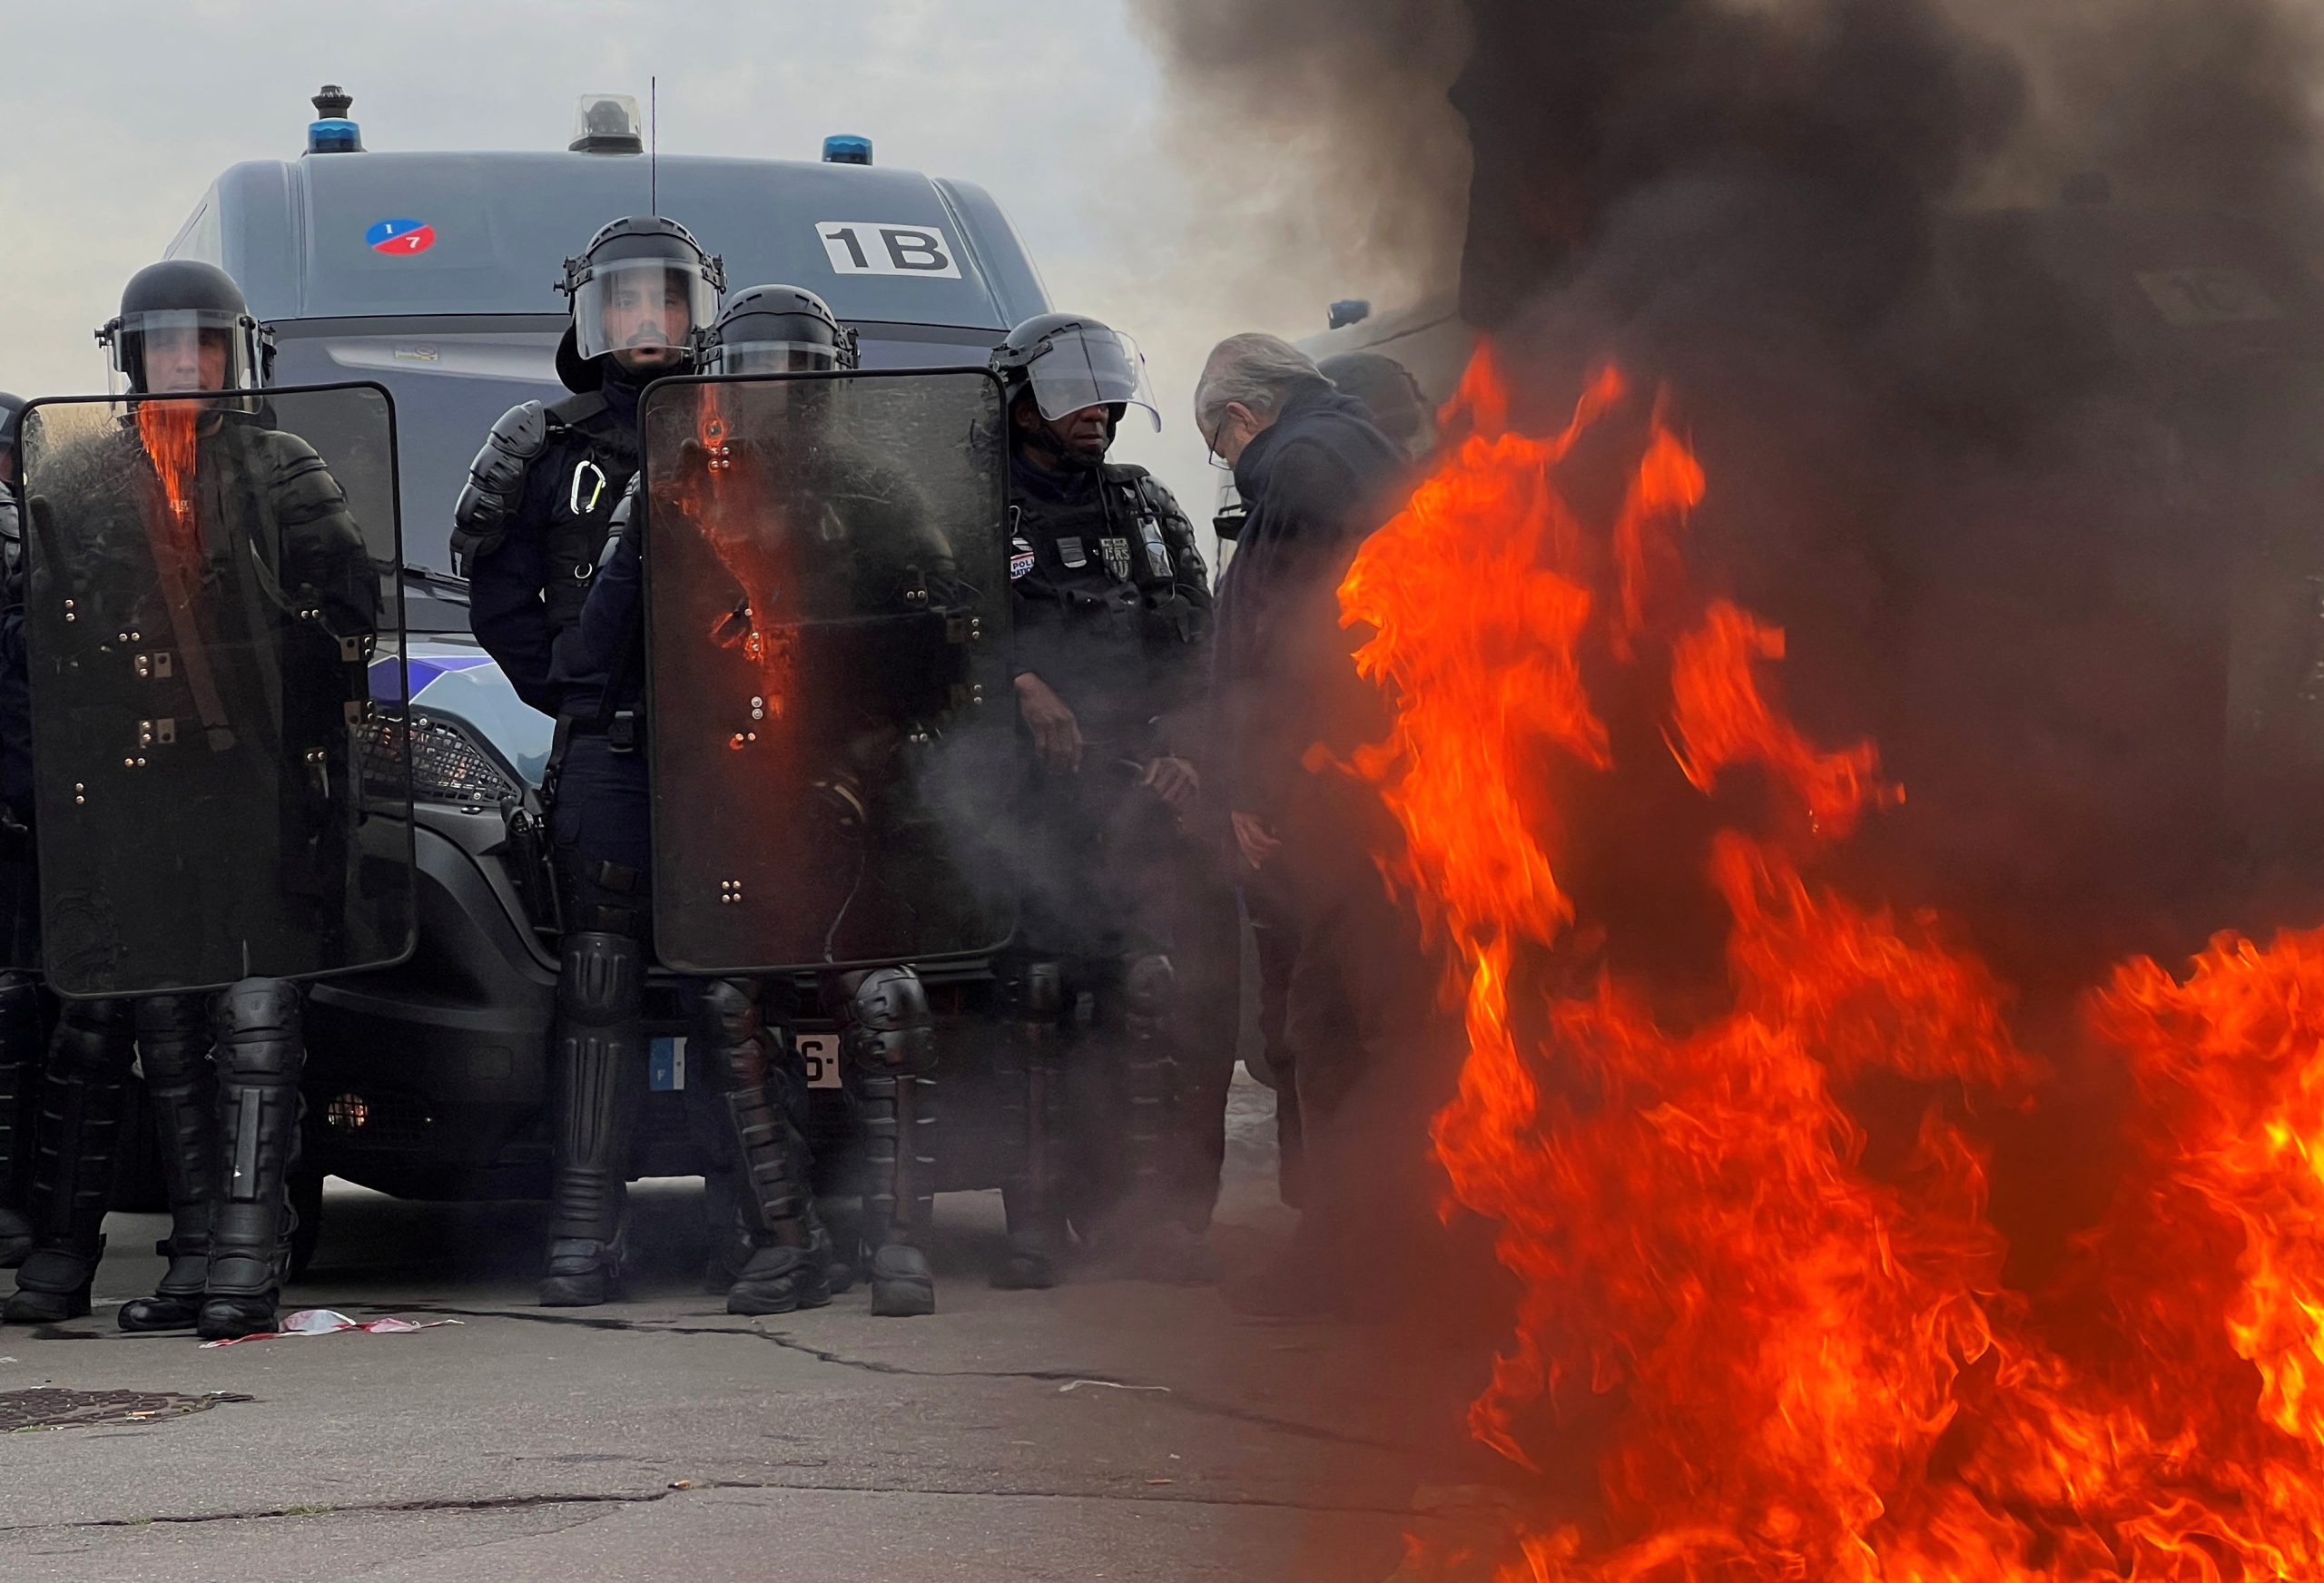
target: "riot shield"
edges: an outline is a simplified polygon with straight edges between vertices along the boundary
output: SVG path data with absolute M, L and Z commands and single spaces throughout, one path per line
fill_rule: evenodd
M 654 813 L 654 933 L 661 960 L 683 973 L 733 974 L 931 959 L 996 949 L 1010 933 L 1014 907 L 988 843 L 1007 811 L 1014 744 L 1009 691 L 1004 434 L 999 383 L 981 369 L 848 373 L 662 381 L 648 388 L 642 411 L 648 731 Z
M 414 860 L 403 669 L 395 428 L 390 397 L 369 384 L 218 395 L 38 400 L 24 410 L 19 451 L 27 506 L 25 605 L 43 957 L 51 985 L 68 998 L 119 997 L 214 988 L 251 976 L 306 979 L 396 963 L 415 943 Z

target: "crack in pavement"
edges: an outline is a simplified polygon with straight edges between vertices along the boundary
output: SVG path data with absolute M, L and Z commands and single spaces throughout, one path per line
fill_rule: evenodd
M 757 1326 L 704 1325 L 522 1310 L 478 1310 L 407 1303 L 399 1311 L 468 1318 L 499 1318 L 529 1322 L 644 1334 L 753 1337 L 831 1366 L 900 1378 L 1018 1380 L 1055 1385 L 1083 1381 L 1160 1396 L 1166 1405 L 1291 1436 L 1354 1449 L 1403 1455 L 1412 1449 L 1396 1443 L 1216 1401 L 1170 1387 L 1079 1370 L 924 1369 L 877 1360 L 856 1358 L 816 1347 L 787 1332 L 767 1331 Z
M 824 1363 L 881 1374 L 926 1378 L 1019 1379 L 1050 1383 L 1094 1382 L 1140 1392 L 1154 1391 L 1162 1396 L 1160 1404 L 1293 1436 L 1357 1449 L 1402 1453 L 1408 1448 L 1319 1425 L 1275 1416 L 1216 1401 L 1172 1387 L 1162 1387 L 1088 1372 L 1062 1370 L 1015 1371 L 929 1371 L 846 1356 L 812 1346 L 783 1332 L 755 1332 L 781 1348 L 806 1355 Z
M 680 1495 L 718 1491 L 822 1494 L 900 1495 L 964 1499 L 1089 1500 L 1144 1504 L 1295 1510 L 1322 1515 L 1380 1516 L 1403 1519 L 1433 1514 L 1427 1509 L 1411 1506 L 1315 1501 L 1251 1495 L 1209 1495 L 1025 1488 L 985 1490 L 888 1484 L 824 1484 L 728 1480 L 687 1480 L 684 1488 L 642 1491 L 553 1492 L 478 1498 L 425 1498 L 402 1500 L 289 1506 L 269 1509 L 0 1525 L 0 1534 L 34 1534 L 43 1532 L 280 1520 L 320 1517 L 505 1511 L 575 1505 L 645 1506 Z

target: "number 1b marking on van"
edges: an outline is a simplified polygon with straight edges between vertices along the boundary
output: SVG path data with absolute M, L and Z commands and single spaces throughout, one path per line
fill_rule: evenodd
M 950 279 L 961 278 L 957 255 L 945 233 L 936 226 L 885 222 L 820 221 L 816 229 L 832 269 L 837 273 Z

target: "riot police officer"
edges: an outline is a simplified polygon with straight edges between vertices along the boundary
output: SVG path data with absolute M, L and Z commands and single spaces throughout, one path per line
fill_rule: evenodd
M 198 402 L 136 403 L 106 431 L 60 445 L 25 508 L 45 566 L 32 596 L 129 627 L 166 631 L 174 665 L 140 669 L 135 700 L 105 690 L 131 661 L 99 631 L 81 629 L 87 651 L 11 654 L 34 668 L 33 689 L 54 689 L 63 745 L 109 754 L 118 716 L 145 709 L 188 730 L 164 773 L 89 790 L 108 813 L 83 836 L 166 826 L 170 806 L 237 806 L 255 833 L 244 850 L 220 830 L 182 831 L 212 845 L 175 880 L 158 882 L 137 855 L 81 880 L 73 929 L 52 926 L 41 945 L 52 973 L 72 963 L 116 964 L 209 919 L 241 972 L 253 956 L 303 962 L 335 949 L 328 890 L 348 875 L 349 783 L 343 749 L 361 700 L 381 602 L 379 577 L 339 483 L 310 444 L 275 428 L 257 399 L 225 395 Z M 68 1001 L 49 1053 L 34 1186 L 34 1244 L 5 1313 L 11 1322 L 52 1322 L 86 1313 L 118 1149 L 133 1048 L 141 1057 L 158 1130 L 172 1222 L 167 1268 L 154 1296 L 123 1304 L 118 1322 L 131 1332 L 188 1328 L 216 1340 L 272 1328 L 293 1225 L 287 1183 L 297 1152 L 303 1047 L 300 988 L 281 978 L 246 977 L 216 994 Z M 128 282 L 118 316 L 97 332 L 131 396 L 255 390 L 267 382 L 269 341 L 231 277 L 213 265 L 183 259 L 148 266 Z M 256 800 L 271 791 L 280 798 L 269 819 Z M 231 870 L 249 883 L 212 885 Z
M 526 402 L 497 423 L 456 506 L 455 554 L 470 576 L 473 628 L 527 701 L 559 720 L 549 786 L 565 919 L 556 1043 L 555 1168 L 547 1264 L 539 1296 L 547 1306 L 604 1303 L 619 1289 L 628 1155 L 645 1059 L 640 1025 L 650 912 L 650 801 L 630 624 L 635 610 L 590 597 L 620 506 L 635 477 L 638 399 L 652 379 L 691 368 L 698 333 L 712 321 L 724 284 L 722 267 L 676 222 L 657 217 L 612 221 L 566 270 L 574 318 L 558 349 L 559 374 L 575 396 L 548 407 Z M 777 1313 L 828 1301 L 828 1276 L 804 1214 L 804 1154 L 793 1109 L 772 1090 L 759 1005 L 748 988 L 713 981 L 694 990 L 695 1042 L 723 1090 L 743 1195 L 758 1234 L 728 1296 L 734 1313 Z
M 892 965 L 822 974 L 818 989 L 842 1032 L 842 1067 L 865 1143 L 859 1245 L 842 1250 L 842 1264 L 866 1254 L 872 1313 L 889 1317 L 924 1314 L 934 1310 L 933 1275 L 917 1239 L 927 1224 L 933 1194 L 933 1031 L 923 985 L 910 967 Z M 823 1300 L 830 1248 L 810 1198 L 806 1076 L 787 1023 L 794 998 L 788 982 L 714 978 L 700 983 L 697 1042 L 726 1086 L 747 1185 L 743 1246 L 729 1256 L 730 1312 L 778 1312 L 786 1290 L 803 1305 Z M 738 376 L 832 372 L 855 367 L 853 340 L 818 295 L 798 287 L 765 284 L 737 293 L 702 339 L 698 359 L 704 373 Z M 635 709 L 643 670 L 642 544 L 633 526 L 637 494 L 634 487 L 577 625 L 557 644 L 557 664 L 576 690 L 620 686 L 616 709 Z M 830 385 L 811 384 L 783 391 L 820 429 L 810 479 L 794 467 L 783 478 L 793 497 L 847 501 L 852 514 L 881 517 L 872 538 L 925 546 L 935 561 L 944 555 L 898 480 L 877 472 L 836 434 L 820 430 L 832 408 Z M 847 607 L 865 567 L 842 556 L 822 566 L 793 565 L 801 582 L 783 594 L 804 613 L 832 602 Z M 768 483 L 769 460 L 737 440 L 715 465 Z M 840 801 L 861 798 L 853 765 L 832 765 L 820 782 Z M 815 542 L 846 543 L 870 522 L 822 524 Z M 802 713 L 846 715 L 844 701 L 802 703 Z M 643 808 L 632 810 L 637 849 L 647 844 Z
M 1006 1194 L 1010 1245 L 995 1283 L 1018 1287 L 1052 1284 L 1069 1215 L 1086 1222 L 1112 1187 L 1150 1213 L 1172 1195 L 1182 1101 L 1172 1030 L 1177 987 L 1167 928 L 1174 869 L 1186 854 L 1180 823 L 1196 807 L 1198 777 L 1170 740 L 1172 720 L 1197 686 L 1211 603 L 1206 573 L 1191 526 L 1167 490 L 1142 468 L 1105 460 L 1127 408 L 1138 406 L 1159 428 L 1142 357 L 1129 339 L 1087 315 L 1049 313 L 1019 325 L 992 356 L 991 368 L 1004 379 L 1012 451 L 1011 577 L 1016 625 L 1015 690 L 1031 754 L 1023 819 L 1025 895 L 1020 937 L 1004 978 L 1021 1067 L 1006 1079 L 1012 1102 L 1021 1106 L 1022 1163 Z M 1066 1047 L 1095 1034 L 1114 1047 L 1126 1118 L 1120 1147 L 1068 1164 Z M 1128 1179 L 1109 1185 L 1095 1179 L 1117 1157 Z

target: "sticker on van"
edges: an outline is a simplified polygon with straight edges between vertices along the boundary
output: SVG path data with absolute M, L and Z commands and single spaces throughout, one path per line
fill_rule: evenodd
M 833 271 L 840 273 L 957 280 L 962 277 L 957 253 L 943 230 L 933 225 L 865 221 L 822 221 L 816 228 Z
M 389 218 L 376 221 L 367 229 L 365 239 L 372 251 L 393 255 L 408 255 L 425 251 L 433 246 L 437 239 L 433 225 L 410 218 Z

